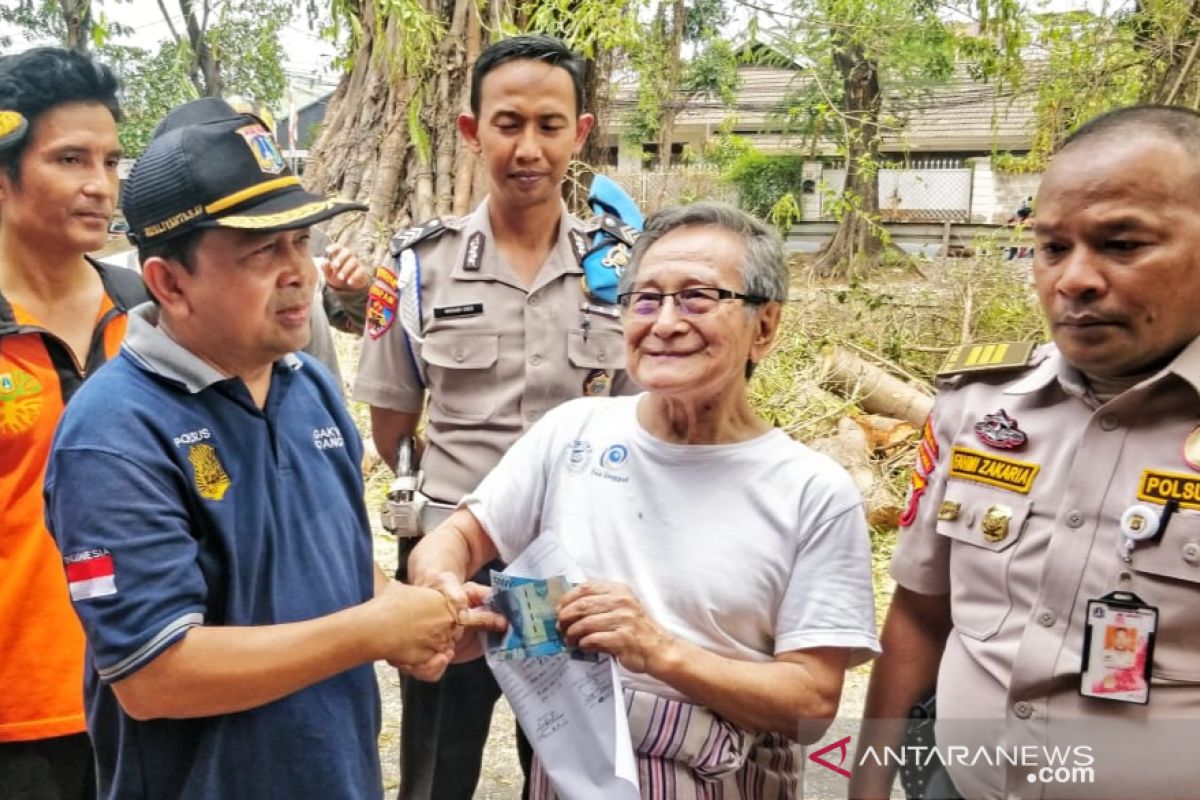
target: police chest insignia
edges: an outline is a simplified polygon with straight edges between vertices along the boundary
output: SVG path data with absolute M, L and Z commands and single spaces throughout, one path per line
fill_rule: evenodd
M 442 319 L 481 315 L 484 311 L 484 307 L 483 303 L 471 303 L 442 307 L 434 307 L 433 314 L 435 319 Z
M 446 224 L 439 218 L 434 218 L 420 225 L 409 228 L 395 235 L 389 243 L 389 248 L 392 256 L 397 257 L 405 250 L 414 246 L 422 241 L 438 236 L 446 230 Z
M 1137 495 L 1139 499 L 1159 503 L 1165 503 L 1169 500 L 1176 500 L 1181 508 L 1200 510 L 1200 475 L 1147 469 L 1142 472 Z
M 994 413 L 985 415 L 982 421 L 975 424 L 974 429 L 977 438 L 986 445 L 1005 450 L 1019 449 L 1027 443 L 1027 435 L 1018 428 L 1017 420 L 1008 416 L 1004 408 Z
M 376 271 L 375 277 L 368 293 L 366 315 L 366 330 L 371 339 L 379 339 L 392 325 L 396 316 L 398 305 L 397 279 L 393 270 L 386 266 L 379 266 Z
M 40 417 L 43 409 L 42 384 L 30 373 L 17 369 L 10 372 L 0 373 L 0 436 L 20 434 L 32 428 Z
M 262 125 L 255 124 L 240 128 L 236 131 L 241 135 L 253 154 L 261 170 L 269 174 L 278 174 L 282 172 L 286 164 L 272 136 Z
M 611 372 L 601 369 L 593 369 L 588 374 L 583 383 L 583 396 L 590 397 L 607 396 L 610 390 L 612 378 Z
M 480 268 L 486 240 L 482 231 L 476 231 L 468 239 L 463 265 L 463 271 L 477 272 Z
M 1183 457 L 1185 462 L 1194 469 L 1200 470 L 1200 425 L 1197 425 L 1191 432 L 1185 440 L 1183 447 Z
M 987 484 L 1024 494 L 1028 493 L 1040 468 L 1038 464 L 1016 460 L 955 445 L 951 451 L 949 475 L 951 477 Z
M 1009 343 L 973 344 L 960 346 L 953 349 L 937 375 L 942 376 L 963 373 L 1009 370 L 1027 366 L 1036 345 L 1032 342 L 1011 342 Z
M 202 498 L 220 501 L 231 486 L 231 480 L 217 456 L 215 448 L 208 444 L 196 444 L 189 447 L 188 458 L 193 467 L 195 487 Z

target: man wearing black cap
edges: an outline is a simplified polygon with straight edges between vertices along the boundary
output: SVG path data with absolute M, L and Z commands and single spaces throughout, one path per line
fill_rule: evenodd
M 440 593 L 388 581 L 374 565 L 358 467 L 362 445 L 327 373 L 296 351 L 305 344 L 316 273 L 308 248 L 308 225 L 360 207 L 304 192 L 258 119 L 220 113 L 167 131 L 151 142 L 126 183 L 123 206 L 154 303 L 134 310 L 121 355 L 82 389 L 60 425 L 46 477 L 47 520 L 62 553 L 70 594 L 88 640 L 84 690 L 102 798 L 379 798 L 382 791 L 376 741 L 381 719 L 372 661 L 411 665 L 449 657 L 449 647 L 471 615 L 457 612 Z
M 85 254 L 104 245 L 117 194 L 118 131 L 117 82 L 110 70 L 87 57 L 59 48 L 38 48 L 0 59 L 0 798 L 90 798 L 94 795 L 91 751 L 86 733 L 82 691 L 84 636 L 69 603 L 59 555 L 45 527 L 41 479 L 61 410 L 87 376 L 115 354 L 126 329 L 126 311 L 148 297 L 136 273 L 90 260 Z

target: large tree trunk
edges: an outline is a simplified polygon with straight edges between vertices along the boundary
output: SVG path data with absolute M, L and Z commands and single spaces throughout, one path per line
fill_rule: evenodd
M 209 0 L 200 0 L 201 7 L 199 17 L 193 0 L 179 0 L 188 38 L 195 60 L 191 75 L 192 82 L 201 96 L 220 97 L 223 93 L 223 83 L 220 71 L 220 64 L 209 45 L 206 37 L 210 7 Z
M 405 23 L 393 17 L 384 21 L 381 35 L 376 34 L 375 2 L 361 3 L 362 39 L 349 73 L 344 75 L 326 111 L 325 124 L 311 152 L 304 183 L 313 191 L 337 194 L 369 205 L 366 215 L 342 215 L 331 222 L 330 234 L 340 242 L 354 241 L 369 263 L 384 263 L 388 239 L 395 230 L 440 215 L 466 213 L 485 191 L 473 157 L 457 133 L 456 118 L 468 106 L 470 69 L 482 46 L 481 16 L 489 20 L 506 9 L 493 7 L 505 0 L 489 0 L 479 7 L 471 0 L 422 0 L 422 6 L 445 24 L 434 49 L 434 63 L 421 65 L 417 74 L 406 73 L 404 58 L 387 59 L 405 51 Z
M 66 29 L 66 37 L 65 46 L 69 49 L 79 53 L 87 53 L 91 40 L 92 17 L 91 0 L 60 0 L 60 4 Z
M 860 272 L 882 255 L 885 245 L 879 235 L 878 212 L 879 119 L 882 101 L 877 64 L 868 57 L 861 46 L 848 40 L 835 30 L 832 35 L 835 41 L 834 62 L 842 78 L 844 97 L 844 133 L 846 144 L 846 181 L 842 196 L 846 206 L 834 236 L 816 255 L 816 268 L 819 274 L 847 276 Z
M 673 0 L 670 28 L 667 40 L 664 44 L 665 52 L 665 68 L 662 80 L 662 88 L 658 122 L 658 150 L 661 170 L 665 172 L 670 170 L 673 144 L 674 123 L 681 109 L 679 93 L 682 76 L 682 48 L 684 29 L 686 22 L 686 8 L 683 0 Z

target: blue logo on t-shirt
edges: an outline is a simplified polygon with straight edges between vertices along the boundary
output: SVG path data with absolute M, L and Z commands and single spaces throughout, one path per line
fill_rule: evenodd
M 601 466 L 607 469 L 616 470 L 622 468 L 628 459 L 629 454 L 627 446 L 620 444 L 615 444 L 610 446 L 606 449 L 601 457 L 600 462 Z

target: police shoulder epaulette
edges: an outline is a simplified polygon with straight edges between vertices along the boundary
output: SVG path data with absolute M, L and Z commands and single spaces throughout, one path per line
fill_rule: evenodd
M 585 224 L 585 232 L 590 235 L 602 231 L 612 236 L 622 243 L 630 247 L 634 245 L 641 233 L 636 227 L 624 223 L 614 215 L 605 213 L 595 216 Z
M 937 373 L 938 378 L 957 374 L 1007 371 L 1023 368 L 1030 364 L 1036 343 L 1032 342 L 998 342 L 1000 343 L 968 344 L 952 348 L 947 359 Z
M 408 228 L 395 235 L 390 242 L 390 251 L 393 257 L 397 257 L 405 250 L 410 248 L 423 241 L 437 237 L 450 227 L 443 218 L 434 218 L 422 224 Z

